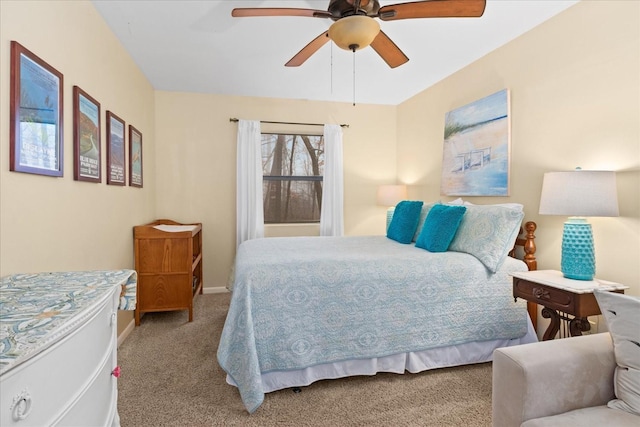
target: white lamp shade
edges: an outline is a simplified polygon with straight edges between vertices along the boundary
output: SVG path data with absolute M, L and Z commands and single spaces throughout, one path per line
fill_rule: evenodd
M 397 205 L 401 201 L 407 199 L 407 189 L 406 185 L 383 185 L 378 188 L 377 197 L 377 203 L 380 205 L 389 207 Z
M 554 215 L 588 217 L 592 216 L 609 217 L 619 216 L 615 171 L 592 171 L 576 170 L 561 172 L 550 172 L 544 174 L 539 211 L 543 215 Z
M 331 25 L 328 31 L 329 37 L 338 47 L 347 50 L 358 50 L 366 47 L 370 45 L 378 34 L 380 30 L 380 25 L 376 20 L 370 17 L 362 15 L 354 15 L 340 19 Z

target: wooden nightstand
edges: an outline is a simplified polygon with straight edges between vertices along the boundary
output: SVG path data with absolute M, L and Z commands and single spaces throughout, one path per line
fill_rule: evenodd
M 553 339 L 560 328 L 560 320 L 569 321 L 570 336 L 577 336 L 591 329 L 587 317 L 601 314 L 598 304 L 593 293 L 593 289 L 598 289 L 620 293 L 630 287 L 618 283 L 595 279 L 591 281 L 574 280 L 565 278 L 560 271 L 552 270 L 536 270 L 534 271 L 512 273 L 513 279 L 513 295 L 515 300 L 519 297 L 543 306 L 542 316 L 550 319 L 551 323 L 544 334 L 543 340 Z

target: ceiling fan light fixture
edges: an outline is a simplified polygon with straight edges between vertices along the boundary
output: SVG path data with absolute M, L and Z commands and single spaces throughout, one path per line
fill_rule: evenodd
M 337 46 L 345 50 L 355 51 L 366 47 L 370 45 L 376 37 L 380 31 L 380 25 L 376 20 L 368 16 L 362 15 L 353 15 L 340 19 L 332 24 L 328 31 L 329 37 Z

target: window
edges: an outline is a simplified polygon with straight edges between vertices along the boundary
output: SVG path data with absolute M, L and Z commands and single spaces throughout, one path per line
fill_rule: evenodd
M 322 188 L 324 168 L 324 139 L 321 135 L 281 134 L 262 134 L 261 141 L 263 172 L 264 223 L 306 223 L 319 222 L 322 199 Z

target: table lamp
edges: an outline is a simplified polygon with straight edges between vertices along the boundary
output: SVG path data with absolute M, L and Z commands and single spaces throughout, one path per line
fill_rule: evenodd
M 561 270 L 565 278 L 580 280 L 593 280 L 595 272 L 595 254 L 593 242 L 592 228 L 585 218 L 590 216 L 613 217 L 619 215 L 615 172 L 609 171 L 585 171 L 578 168 L 574 171 L 550 172 L 544 174 L 539 211 L 540 215 L 556 215 L 569 216 L 563 227 Z
M 395 206 L 401 201 L 407 199 L 407 189 L 406 185 L 382 185 L 378 188 L 377 195 L 377 204 L 383 206 L 390 207 Z

